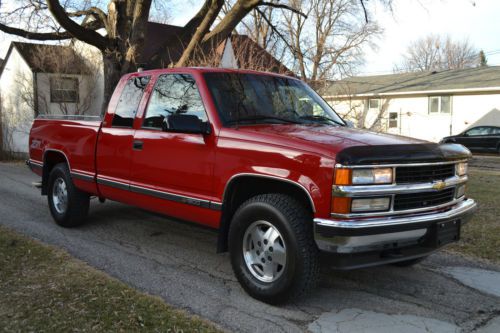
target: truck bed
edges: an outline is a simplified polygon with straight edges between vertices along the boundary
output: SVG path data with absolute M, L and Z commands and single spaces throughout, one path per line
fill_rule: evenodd
M 95 183 L 81 181 L 82 178 L 94 179 L 96 174 L 95 152 L 98 132 L 102 122 L 100 117 L 90 116 L 66 116 L 68 115 L 54 116 L 40 116 L 36 118 L 31 129 L 29 146 L 30 154 L 29 164 L 34 171 L 42 177 L 43 168 L 37 168 L 38 165 L 42 166 L 47 156 L 52 153 L 62 153 L 65 157 L 70 169 L 73 178 L 77 186 L 92 193 L 96 193 L 97 189 Z

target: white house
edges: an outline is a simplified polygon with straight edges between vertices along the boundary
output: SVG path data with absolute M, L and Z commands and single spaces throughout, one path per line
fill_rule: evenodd
M 455 70 L 358 77 L 353 77 L 334 82 L 321 91 L 322 96 L 331 104 L 338 113 L 352 121 L 359 127 L 437 142 L 443 137 L 458 134 L 469 128 L 480 125 L 491 125 L 500 126 L 500 66 L 482 67 Z
M 28 140 L 29 130 L 34 117 L 40 114 L 96 114 L 100 109 L 99 101 L 94 96 L 96 77 L 84 59 L 75 52 L 73 48 L 67 46 L 34 44 L 30 43 L 12 42 L 5 58 L 3 66 L 0 72 L 0 93 L 1 135 L 2 149 L 17 154 L 28 153 Z

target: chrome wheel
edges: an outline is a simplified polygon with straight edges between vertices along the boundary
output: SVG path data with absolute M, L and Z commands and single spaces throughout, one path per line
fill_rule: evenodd
M 266 221 L 256 221 L 248 227 L 243 238 L 243 254 L 246 265 L 252 275 L 260 281 L 269 283 L 278 279 L 284 273 L 286 262 L 286 246 L 283 238 L 280 232 L 270 223 Z
M 63 178 L 57 178 L 54 182 L 52 190 L 52 199 L 53 205 L 58 214 L 63 214 L 65 213 L 67 209 L 68 199 L 68 194 L 66 184 Z

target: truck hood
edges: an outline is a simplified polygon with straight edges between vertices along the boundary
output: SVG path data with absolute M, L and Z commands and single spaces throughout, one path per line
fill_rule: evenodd
M 372 132 L 364 130 L 338 126 L 308 125 L 281 125 L 269 124 L 271 125 L 245 126 L 237 130 L 242 133 L 248 133 L 253 141 L 261 141 L 287 147 L 295 147 L 304 150 L 311 150 L 306 147 L 314 148 L 314 150 L 320 150 L 326 155 L 334 155 L 345 148 L 355 146 L 417 144 L 426 143 L 426 141 L 419 140 L 401 136 Z
M 470 152 L 463 146 L 456 144 L 438 144 L 412 138 L 395 135 L 371 132 L 370 131 L 338 126 L 308 125 L 299 125 L 291 124 L 277 125 L 272 124 L 268 125 L 248 126 L 241 127 L 237 130 L 243 139 L 264 144 L 271 144 L 292 149 L 311 152 L 334 158 L 336 162 L 346 165 L 392 163 L 396 161 L 400 163 L 434 162 L 447 160 L 466 159 L 470 158 Z

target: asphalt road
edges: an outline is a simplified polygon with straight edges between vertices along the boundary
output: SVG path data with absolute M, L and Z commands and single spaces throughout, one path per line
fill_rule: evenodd
M 162 217 L 116 203 L 108 202 L 101 204 L 93 200 L 88 223 L 76 229 L 64 229 L 56 226 L 50 216 L 46 201 L 30 183 L 38 179 L 22 164 L 0 164 L 0 224 L 49 244 L 59 246 L 79 258 L 138 289 L 161 297 L 168 303 L 213 321 L 229 331 L 258 332 L 289 332 L 309 330 L 316 332 L 393 331 L 417 332 L 424 331 L 500 332 L 500 267 L 465 259 L 441 252 L 412 268 L 400 268 L 389 266 L 346 272 L 337 272 L 327 267 L 323 270 L 320 286 L 313 294 L 296 303 L 280 307 L 270 306 L 259 302 L 246 295 L 233 276 L 227 254 L 215 254 L 216 234 L 212 231 L 195 226 L 171 221 Z
M 489 170 L 500 170 L 500 155 L 498 154 L 473 154 L 473 156 L 469 163 L 470 166 L 472 167 Z

